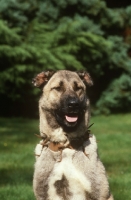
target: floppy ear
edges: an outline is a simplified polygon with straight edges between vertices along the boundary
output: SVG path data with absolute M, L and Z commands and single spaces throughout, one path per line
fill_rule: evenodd
M 92 86 L 93 84 L 93 82 L 89 74 L 90 73 L 88 73 L 85 71 L 81 72 L 77 72 L 77 73 L 82 80 L 85 84 L 87 86 Z
M 39 87 L 40 87 L 47 83 L 48 81 L 55 72 L 53 71 L 45 71 L 40 73 L 34 78 L 33 78 L 32 82 L 34 86 Z

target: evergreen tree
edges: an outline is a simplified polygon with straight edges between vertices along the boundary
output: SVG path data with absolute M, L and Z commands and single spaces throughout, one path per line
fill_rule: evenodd
M 131 110 L 130 103 L 131 86 L 130 82 L 131 78 L 131 60 L 129 56 L 130 52 L 130 41 L 131 34 L 125 35 L 125 31 L 130 30 L 131 22 L 131 6 L 129 6 L 125 9 L 111 9 L 107 7 L 104 0 L 67 0 L 43 0 L 24 1 L 16 0 L 7 0 L 9 1 L 0 0 L 1 25 L 0 28 L 0 54 L 1 70 L 0 77 L 2 81 L 0 90 L 10 98 L 15 101 L 21 101 L 21 97 L 25 96 L 31 99 L 33 95 L 37 97 L 37 91 L 31 87 L 30 82 L 35 73 L 48 69 L 64 69 L 79 70 L 83 69 L 89 71 L 93 77 L 95 85 L 91 94 L 91 98 L 94 105 L 94 111 L 97 113 L 109 113 L 115 111 L 127 111 Z

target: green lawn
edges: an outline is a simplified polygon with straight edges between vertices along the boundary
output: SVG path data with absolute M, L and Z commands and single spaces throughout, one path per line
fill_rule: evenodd
M 35 144 L 40 140 L 33 135 L 39 133 L 38 128 L 39 124 L 38 120 L 20 119 L 15 118 L 11 119 L 0 118 L 0 132 L 1 136 L 0 145 L 0 200 L 35 200 L 33 193 L 32 186 L 34 158 L 34 152 Z M 102 116 L 92 117 L 91 123 L 95 122 L 91 129 L 92 133 L 96 135 L 98 141 L 99 151 L 100 157 L 104 164 L 109 178 L 111 189 L 115 200 L 124 200 L 122 199 L 131 200 L 131 114 L 124 115 L 120 115 Z

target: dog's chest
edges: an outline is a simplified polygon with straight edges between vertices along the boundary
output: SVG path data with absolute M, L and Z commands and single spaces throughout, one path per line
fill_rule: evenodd
M 61 157 L 61 153 L 59 150 L 58 152 L 52 151 L 48 148 L 44 147 L 41 153 L 40 157 L 38 157 L 35 166 L 35 170 L 33 182 L 34 191 L 38 200 L 88 200 L 96 200 L 100 199 L 101 192 L 103 197 L 101 200 L 107 200 L 106 196 L 107 196 L 109 191 L 107 179 L 105 175 L 105 171 L 101 162 L 99 161 L 97 153 L 97 145 L 94 137 L 92 137 L 84 144 L 85 148 L 85 153 L 90 156 L 86 156 L 83 152 L 82 149 L 78 151 L 73 150 L 67 148 L 62 151 L 62 160 L 60 161 Z M 103 189 L 104 186 L 104 191 Z
M 82 156 L 88 163 L 88 158 L 87 158 L 82 151 L 80 154 L 80 160 L 75 161 L 75 156 L 77 159 L 77 154 L 76 150 L 64 149 L 62 153 L 62 158 L 61 162 L 58 162 L 59 159 L 61 155 L 56 152 L 56 153 L 53 152 L 48 149 L 44 149 L 41 155 L 38 159 L 35 166 L 34 183 L 34 188 L 40 193 L 44 191 L 43 195 L 46 195 L 45 200 L 47 199 L 52 200 L 61 200 L 65 199 L 76 200 L 86 200 L 88 195 L 91 191 L 91 185 L 90 181 L 83 170 L 81 170 L 79 166 L 85 167 L 81 165 L 83 165 Z M 42 187 L 42 191 L 41 190 Z
M 67 197 L 71 200 L 75 200 L 80 199 L 84 200 L 86 199 L 86 195 L 91 192 L 91 186 L 90 181 L 86 178 L 84 173 L 80 171 L 77 165 L 73 162 L 73 158 L 75 154 L 75 151 L 73 150 L 65 149 L 63 152 L 62 157 L 62 161 L 60 162 L 56 162 L 48 179 L 48 185 L 49 189 L 48 193 L 50 197 L 50 199 L 54 199 L 52 198 L 55 197 L 55 199 L 61 199 L 61 197 L 65 196 L 66 199 Z

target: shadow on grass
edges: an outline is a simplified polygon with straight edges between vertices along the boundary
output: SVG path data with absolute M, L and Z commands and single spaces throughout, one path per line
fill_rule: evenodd
M 6 168 L 2 168 L 0 171 L 0 186 L 4 186 L 10 184 L 10 185 L 17 184 L 21 184 L 26 183 L 30 185 L 32 184 L 33 176 L 33 167 L 32 169 L 30 168 L 25 167 L 23 168 L 12 168 L 14 167 L 7 169 Z

